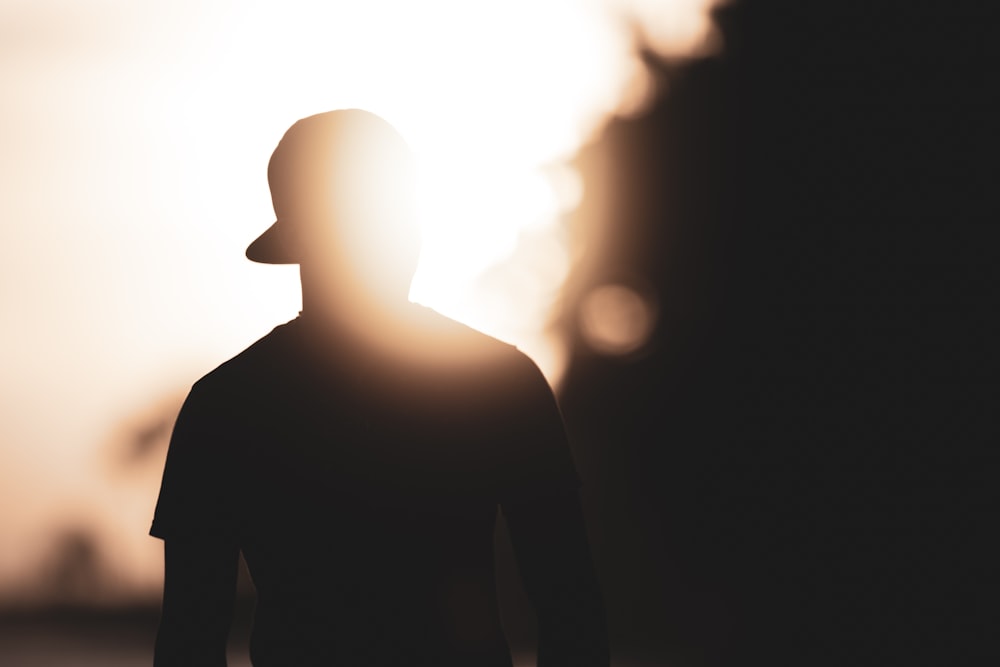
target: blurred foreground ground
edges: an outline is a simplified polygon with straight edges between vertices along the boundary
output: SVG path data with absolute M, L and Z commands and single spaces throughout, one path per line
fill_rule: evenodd
M 148 667 L 152 666 L 153 646 L 159 613 L 155 607 L 135 607 L 107 611 L 77 610 L 0 613 L 0 667 Z M 250 608 L 238 610 L 230 642 L 228 667 L 251 667 L 247 647 Z M 629 660 L 614 660 L 613 667 L 663 667 L 659 663 Z M 515 654 L 515 667 L 531 667 L 535 664 L 532 653 Z
M 11 612 L 0 615 L 0 665 L 7 667 L 134 667 L 152 665 L 152 652 L 159 612 L 155 607 L 137 607 L 103 611 L 76 609 L 53 610 L 30 612 Z M 250 663 L 246 645 L 246 632 L 240 626 L 246 623 L 239 622 L 234 628 L 229 655 L 229 667 L 249 667 Z

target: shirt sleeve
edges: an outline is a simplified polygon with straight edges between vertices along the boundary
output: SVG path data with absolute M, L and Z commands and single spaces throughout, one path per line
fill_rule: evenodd
M 172 433 L 150 534 L 159 538 L 236 538 L 236 516 L 233 510 L 234 505 L 233 480 L 235 474 L 231 452 L 235 434 L 229 416 L 232 410 L 223 396 L 217 396 L 196 384 L 184 402 Z
M 514 402 L 516 424 L 510 485 L 501 498 L 501 505 L 523 586 L 538 616 L 538 645 L 537 662 L 540 667 L 571 665 L 582 667 L 607 667 L 609 663 L 608 633 L 603 599 L 592 561 L 585 522 L 578 494 L 580 481 L 576 472 L 562 418 L 553 394 L 544 378 L 531 363 L 532 371 L 521 373 Z
M 519 360 L 513 366 L 507 381 L 506 391 L 509 401 L 507 416 L 507 441 L 504 445 L 507 461 L 506 487 L 501 494 L 501 503 L 518 502 L 555 492 L 560 494 L 567 489 L 575 491 L 580 484 L 561 413 L 553 393 L 543 375 L 531 360 L 519 353 Z

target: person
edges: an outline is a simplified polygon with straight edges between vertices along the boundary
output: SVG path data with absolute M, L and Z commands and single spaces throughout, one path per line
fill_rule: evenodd
M 386 121 L 366 111 L 347 108 L 298 120 L 284 135 L 270 159 L 268 177 L 277 221 L 246 250 L 249 260 L 300 265 L 303 311 L 195 383 L 182 407 L 171 438 L 150 534 L 164 540 L 165 574 L 161 619 L 155 643 L 155 666 L 225 665 L 227 637 L 232 620 L 239 554 L 243 554 L 257 596 L 249 653 L 254 667 L 345 666 L 512 667 L 512 657 L 501 626 L 494 575 L 494 529 L 499 508 L 505 518 L 523 586 L 538 615 L 538 666 L 607 667 L 609 660 L 605 614 L 578 497 L 579 483 L 555 398 L 537 367 L 516 349 L 406 299 L 420 247 L 413 222 L 413 160 L 405 141 Z

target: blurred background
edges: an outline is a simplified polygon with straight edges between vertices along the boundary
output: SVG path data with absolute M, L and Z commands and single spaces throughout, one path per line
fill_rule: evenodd
M 584 485 L 582 498 L 608 607 L 615 665 L 972 664 L 998 655 L 988 620 L 996 605 L 997 323 L 997 193 L 991 179 L 996 152 L 995 43 L 984 3 L 880 3 L 876 6 L 691 0 L 555 0 L 494 3 L 311 2 L 0 0 L 0 313 L 0 665 L 150 665 L 162 575 L 161 544 L 146 536 L 173 418 L 191 383 L 300 309 L 295 268 L 256 266 L 243 258 L 245 246 L 273 221 L 266 181 L 266 161 L 284 130 L 297 118 L 334 107 L 367 107 L 399 127 L 421 160 L 425 247 L 411 297 L 518 346 L 535 359 L 558 393 Z M 500 583 L 509 635 L 519 653 L 533 646 L 531 619 L 500 531 Z M 244 664 L 249 592 L 246 581 L 234 631 L 233 664 Z

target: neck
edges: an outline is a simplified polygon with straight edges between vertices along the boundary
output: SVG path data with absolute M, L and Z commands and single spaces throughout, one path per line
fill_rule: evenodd
M 395 295 L 392 299 L 363 292 L 359 289 L 331 288 L 328 284 L 318 285 L 303 279 L 302 284 L 302 309 L 300 315 L 302 321 L 323 334 L 360 339 L 370 338 L 374 334 L 385 334 L 399 328 L 412 306 L 405 295 Z

